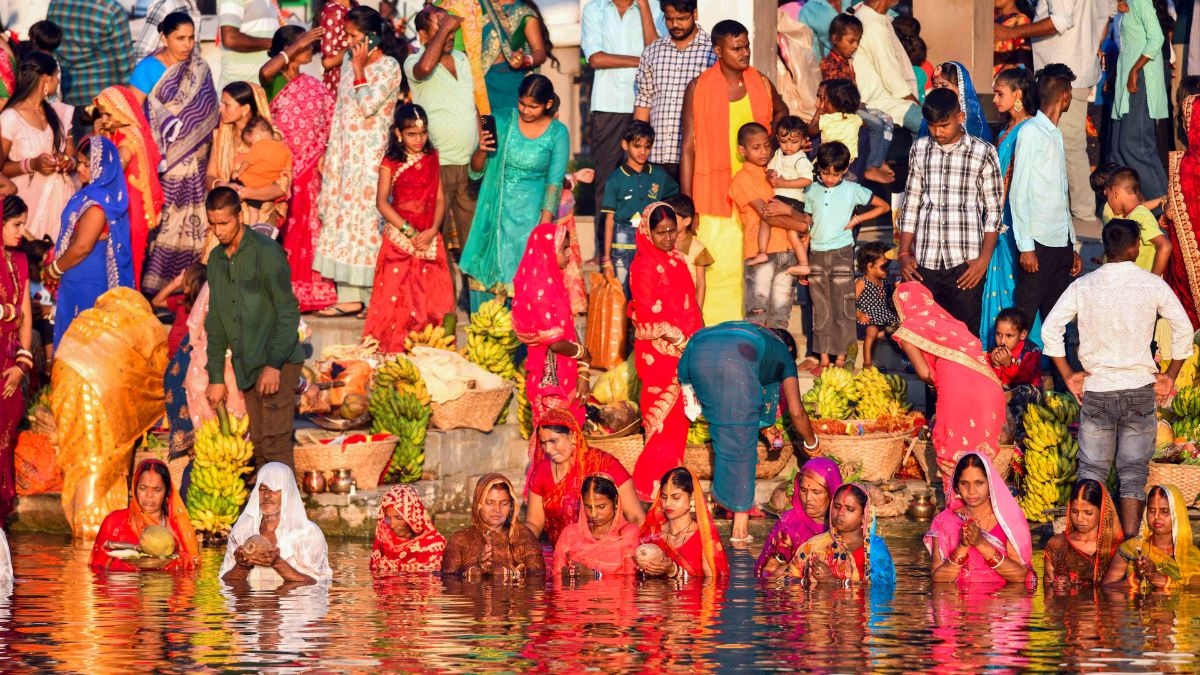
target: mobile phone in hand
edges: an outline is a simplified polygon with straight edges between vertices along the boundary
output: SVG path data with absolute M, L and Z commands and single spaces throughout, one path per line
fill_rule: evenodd
M 490 134 L 493 140 L 493 143 L 497 142 L 497 131 L 496 120 L 494 116 L 489 114 L 489 115 L 480 115 L 482 130 Z

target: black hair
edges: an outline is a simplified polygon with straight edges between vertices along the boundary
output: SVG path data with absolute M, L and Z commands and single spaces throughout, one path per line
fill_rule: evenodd
M 254 90 L 249 83 L 242 81 L 235 81 L 229 83 L 222 89 L 222 93 L 230 96 L 237 104 L 250 106 L 250 116 L 260 116 L 268 111 L 259 111 Z
M 885 257 L 890 248 L 887 244 L 879 241 L 874 241 L 863 244 L 859 249 L 856 260 L 856 268 L 860 274 L 865 274 L 868 267 L 880 259 Z
M 571 429 L 564 425 L 556 424 L 544 424 L 537 427 L 538 431 L 545 429 L 557 434 L 562 435 L 569 436 L 573 433 Z
M 710 33 L 711 42 L 714 47 L 718 46 L 721 41 L 726 38 L 734 38 L 743 35 L 748 35 L 748 31 L 746 27 L 738 21 L 726 19 L 721 21 L 714 25 Z
M 850 152 L 846 145 L 838 141 L 833 141 L 820 144 L 815 156 L 815 168 L 819 171 L 845 171 L 850 165 Z
M 794 115 L 787 115 L 780 120 L 775 126 L 775 131 L 776 139 L 790 133 L 799 133 L 803 135 L 807 135 L 807 125 L 802 119 Z
M 926 95 L 922 108 L 922 117 L 930 124 L 942 123 L 962 112 L 958 95 L 946 88 L 935 88 Z
M 583 481 L 581 487 L 581 496 L 586 496 L 589 494 L 599 494 L 609 499 L 614 505 L 618 504 L 618 490 L 612 479 L 602 475 L 593 474 L 586 477 Z
M 861 486 L 854 483 L 844 483 L 836 489 L 830 499 L 831 503 L 841 493 L 845 491 L 851 492 L 854 496 L 860 507 L 865 509 L 868 502 L 868 496 Z
M 920 66 L 927 60 L 927 43 L 919 36 L 900 35 L 898 38 L 912 66 Z
M 1079 479 L 1074 483 L 1070 492 L 1069 502 L 1078 499 L 1082 499 L 1087 502 L 1098 508 L 1102 508 L 1103 502 L 1103 487 L 1099 482 L 1094 479 Z
M 264 116 L 254 115 L 247 120 L 241 132 L 244 140 L 246 134 L 250 133 L 256 130 L 265 130 L 273 134 L 275 130 L 271 123 Z
M 184 297 L 189 306 L 193 304 L 207 281 L 207 267 L 202 263 L 196 262 L 185 270 L 183 290 Z
M 632 120 L 623 133 L 622 140 L 627 143 L 631 143 L 636 140 L 641 139 L 645 139 L 653 143 L 655 139 L 655 130 L 649 123 L 641 120 Z
M 680 193 L 663 200 L 676 212 L 677 216 L 685 218 L 695 218 L 696 212 L 696 208 L 692 199 L 686 195 Z
M 830 104 L 834 111 L 846 114 L 856 114 L 861 105 L 861 94 L 853 81 L 846 79 L 833 79 L 825 82 L 825 100 Z
M 660 10 L 665 13 L 666 8 L 670 7 L 679 12 L 684 13 L 692 13 L 696 11 L 697 7 L 697 0 L 659 0 Z
M 1171 15 L 1168 6 L 1167 0 L 1152 0 L 1152 4 L 1161 30 L 1163 35 L 1169 37 L 1175 26 L 1175 20 Z
M 4 223 L 19 216 L 28 213 L 28 207 L 25 201 L 18 196 L 14 195 L 3 197 L 3 209 L 0 218 Z
M 652 210 L 648 216 L 648 227 L 651 232 L 662 222 L 666 220 L 670 220 L 677 223 L 677 219 L 675 211 L 667 204 L 663 203 Z
M 661 490 L 665 490 L 667 485 L 673 485 L 688 494 L 694 496 L 693 479 L 691 472 L 686 467 L 676 467 L 666 472 L 662 477 L 660 481 Z
M 391 57 L 402 65 L 409 54 L 408 42 L 397 34 L 390 23 L 384 20 L 377 10 L 364 5 L 360 5 L 350 10 L 346 15 L 345 21 L 352 24 L 365 35 L 374 34 L 380 38 L 379 50 L 385 55 Z M 407 94 L 408 90 L 407 76 L 402 73 L 401 94 Z
M 165 514 L 168 512 L 170 502 L 174 489 L 168 467 L 164 463 L 156 461 L 147 465 L 143 472 L 148 471 L 152 471 L 159 476 L 165 488 L 163 501 L 161 507 L 161 512 Z M 136 499 L 136 482 L 130 491 L 134 493 L 133 499 Z
M 1036 76 L 1039 104 L 1039 108 L 1066 95 L 1070 96 L 1072 84 L 1076 77 L 1072 70 L 1066 65 L 1059 63 L 1047 65 L 1037 72 Z
M 1126 187 L 1136 194 L 1141 194 L 1140 177 L 1136 169 L 1129 167 L 1120 167 L 1113 170 L 1108 176 L 1106 180 L 1106 187 L 1109 188 L 1120 186 Z
M 936 69 L 943 79 L 952 80 L 956 89 L 962 86 L 959 76 L 958 69 L 950 62 L 943 62 L 936 67 Z
M 399 162 L 405 162 L 408 158 L 406 149 L 401 139 L 397 137 L 397 133 L 419 122 L 428 130 L 429 121 L 426 111 L 421 106 L 414 104 L 405 104 L 395 108 L 392 125 L 388 135 L 388 143 L 385 154 L 388 159 Z M 432 142 L 428 137 L 422 151 L 427 154 L 433 150 Z
M 1003 84 L 1021 95 L 1022 107 L 1032 115 L 1038 110 L 1040 101 L 1038 97 L 1036 79 L 1029 69 L 1022 67 L 1011 67 L 1001 71 L 994 80 L 994 84 Z
M 1170 498 L 1166 488 L 1162 485 L 1158 485 L 1156 484 L 1149 488 L 1147 492 L 1145 503 L 1148 507 L 1149 502 L 1155 497 L 1160 497 L 1170 505 Z
M 55 58 L 43 52 L 31 51 L 20 59 L 15 88 L 5 107 L 11 108 L 21 102 L 34 96 L 38 91 L 40 81 L 43 76 L 51 76 L 59 72 L 59 67 Z M 41 106 L 44 115 L 52 131 L 54 148 L 60 152 L 64 150 L 66 141 L 64 125 L 48 100 L 43 99 Z
M 36 46 L 40 50 L 46 52 L 53 52 L 58 49 L 62 42 L 63 38 L 63 31 L 54 21 L 42 20 L 32 24 L 28 30 L 28 37 Z
M 176 29 L 183 25 L 190 25 L 195 26 L 194 20 L 187 12 L 177 11 L 169 14 L 160 22 L 157 28 L 159 35 L 168 36 L 173 33 Z
M 1013 306 L 1002 309 L 997 315 L 995 322 L 997 325 L 1002 321 L 1010 323 L 1014 326 L 1018 333 L 1030 330 L 1030 320 L 1027 314 L 1021 308 Z
M 209 191 L 205 199 L 205 207 L 206 211 L 213 211 L 228 210 L 234 213 L 239 213 L 241 206 L 241 200 L 238 194 L 234 189 L 227 186 L 218 186 Z
M 522 0 L 527 7 L 531 10 L 537 19 L 546 55 L 548 60 L 557 70 L 560 64 L 558 59 L 553 54 L 554 47 L 548 27 L 541 10 L 535 2 L 531 2 L 527 0 Z
M 771 331 L 779 340 L 783 342 L 789 353 L 793 359 L 798 358 L 798 347 L 794 338 L 786 328 L 772 328 Z
M 1183 100 L 1190 96 L 1200 94 L 1200 75 L 1187 75 L 1181 79 L 1178 89 L 1177 96 L 1177 104 L 1181 104 Z
M 740 127 L 737 134 L 737 144 L 744 147 L 751 137 L 761 134 L 769 136 L 769 130 L 764 126 L 756 122 L 749 122 Z
M 987 470 L 983 461 L 978 454 L 972 453 L 965 455 L 959 459 L 955 466 L 953 474 L 951 486 L 956 492 L 958 489 L 958 484 L 964 471 L 968 468 L 979 468 L 987 477 Z
M 298 40 L 306 33 L 305 29 L 297 25 L 289 24 L 276 30 L 272 37 L 271 45 L 267 52 L 268 56 L 273 57 L 281 53 L 289 46 Z
M 892 20 L 892 27 L 894 31 L 898 36 L 919 37 L 921 32 L 921 24 L 917 19 L 911 16 L 899 16 Z
M 557 114 L 560 103 L 560 99 L 554 89 L 553 83 L 545 76 L 534 72 L 525 76 L 518 89 L 518 98 L 530 97 L 539 103 L 547 106 L 543 114 L 545 116 L 552 116 Z
M 841 13 L 834 17 L 829 26 L 829 35 L 831 39 L 835 39 L 848 32 L 854 32 L 861 36 L 864 29 L 863 25 L 857 17 L 851 14 L 845 13 Z
M 1115 171 L 1121 168 L 1121 165 L 1115 162 L 1108 161 L 1100 164 L 1092 172 L 1089 177 L 1089 183 L 1094 192 L 1099 193 L 1103 193 L 1107 186 L 1109 176 Z
M 433 23 L 433 17 L 441 13 L 446 13 L 446 10 L 431 4 L 427 4 L 414 17 L 413 24 L 416 31 L 428 33 Z
M 1138 223 L 1132 220 L 1123 218 L 1114 218 L 1104 225 L 1102 232 L 1102 239 L 1106 256 L 1110 261 L 1120 259 L 1130 248 L 1139 244 L 1140 240 L 1140 229 Z

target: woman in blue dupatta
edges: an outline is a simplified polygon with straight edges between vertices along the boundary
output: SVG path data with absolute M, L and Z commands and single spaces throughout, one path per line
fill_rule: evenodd
M 834 493 L 830 511 L 830 528 L 801 545 L 789 564 L 789 575 L 812 584 L 833 583 L 847 585 L 868 584 L 873 587 L 893 587 L 896 582 L 896 570 L 886 544 L 876 531 L 877 523 L 875 510 L 866 488 L 856 483 L 841 485 Z
M 1012 174 L 1014 153 L 1020 128 L 1038 111 L 1037 87 L 1033 73 L 1021 66 L 1002 70 L 994 81 L 994 103 L 1006 125 L 996 141 L 1001 172 L 1004 177 L 1005 204 L 1002 227 L 984 281 L 981 316 L 978 334 L 986 350 L 995 346 L 994 323 L 999 311 L 1015 305 L 1014 290 L 1018 256 L 1008 199 L 1008 188 Z M 1028 337 L 1040 346 L 1040 317 L 1030 317 L 1034 321 Z
M 94 136 L 80 144 L 78 159 L 78 176 L 85 186 L 71 197 L 63 211 L 59 236 L 55 249 L 55 259 L 49 268 L 49 276 L 60 278 L 58 293 L 54 337 L 55 348 L 79 312 L 92 308 L 100 295 L 117 286 L 133 287 L 133 270 L 130 237 L 129 206 L 125 178 L 118 149 L 107 138 Z
M 966 118 L 965 123 L 966 132 L 972 136 L 988 142 L 992 142 L 991 132 L 983 115 L 981 104 L 968 71 L 960 62 L 948 61 L 939 65 L 934 73 L 933 86 L 947 88 L 955 92 L 959 97 L 960 107 Z M 927 121 L 922 120 L 918 137 L 929 136 L 929 131 Z

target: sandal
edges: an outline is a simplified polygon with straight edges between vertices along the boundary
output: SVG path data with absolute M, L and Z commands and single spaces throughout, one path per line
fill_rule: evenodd
M 365 311 L 365 308 L 360 304 L 359 310 L 347 310 L 335 305 L 316 312 L 317 316 L 325 318 L 340 318 L 356 316 L 359 311 Z
M 748 543 L 753 541 L 754 537 L 748 534 L 745 538 L 740 538 L 730 537 L 729 541 L 732 543 Z

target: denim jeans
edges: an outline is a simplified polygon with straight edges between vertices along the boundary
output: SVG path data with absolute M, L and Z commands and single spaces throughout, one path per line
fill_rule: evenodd
M 891 117 L 879 110 L 864 108 L 860 108 L 857 115 L 863 120 L 868 132 L 868 153 L 866 159 L 866 168 L 879 167 L 884 163 L 892 139 L 894 122 Z
M 629 270 L 636 253 L 636 231 L 631 225 L 627 224 L 614 223 L 613 240 L 611 254 L 612 262 L 616 276 L 624 288 L 628 298 L 629 296 Z
M 1144 500 L 1148 475 L 1148 465 L 1153 456 L 1156 432 L 1156 400 L 1152 384 L 1136 389 L 1102 392 L 1085 392 L 1081 412 L 1079 465 L 1077 475 L 1079 479 L 1090 478 L 1105 483 L 1115 459 L 1119 482 L 1120 497 Z
M 795 255 L 790 251 L 769 254 L 766 262 L 756 265 L 744 267 L 744 285 L 745 289 L 744 302 L 746 319 L 759 323 L 769 328 L 787 328 L 792 304 L 794 279 L 786 270 L 796 263 Z

